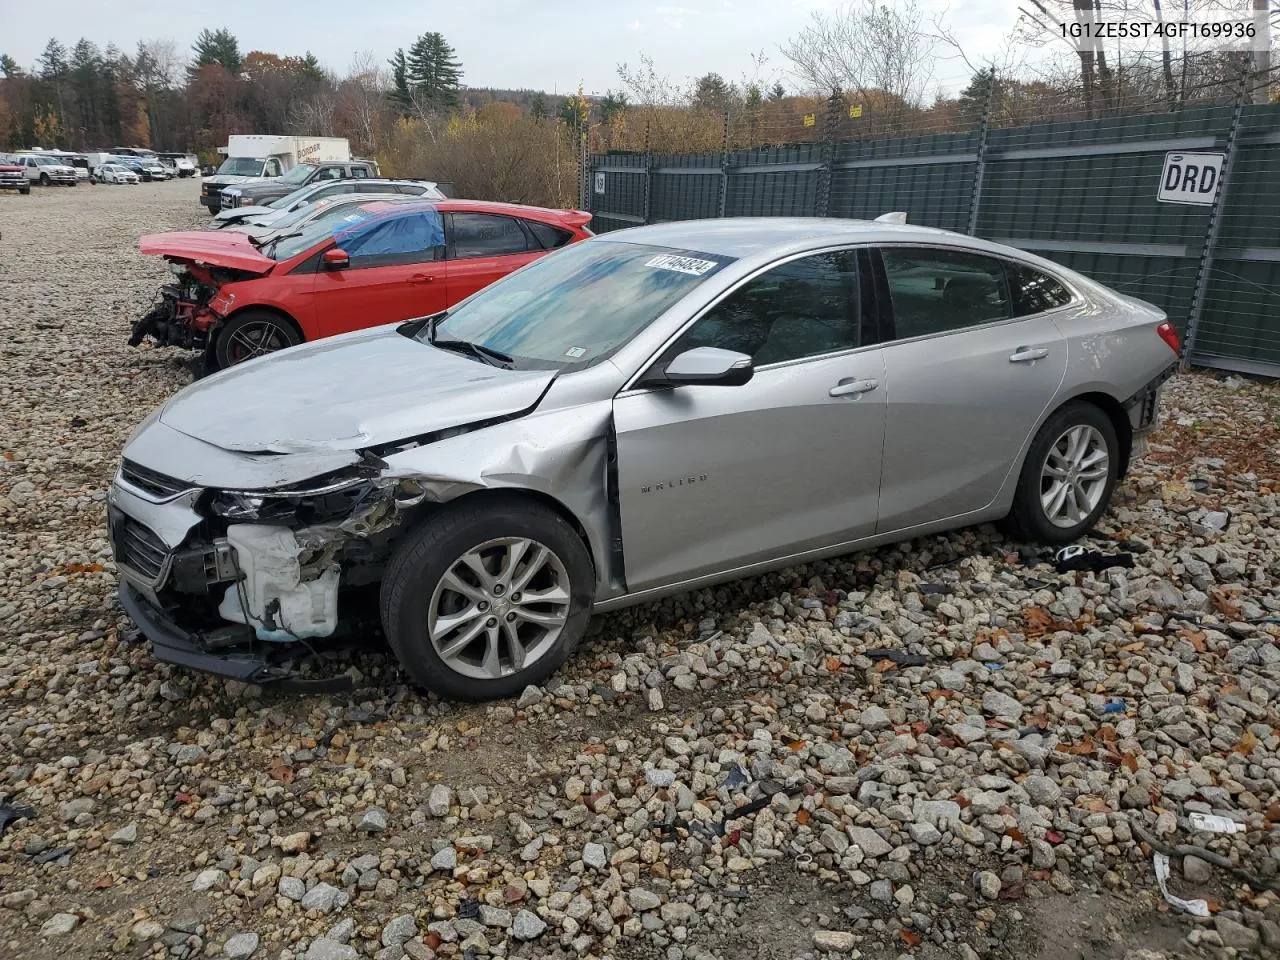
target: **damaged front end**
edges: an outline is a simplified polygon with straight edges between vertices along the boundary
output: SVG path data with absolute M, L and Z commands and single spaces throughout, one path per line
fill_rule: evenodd
M 316 641 L 336 636 L 358 624 L 357 614 L 340 618 L 339 594 L 378 582 L 394 531 L 424 494 L 412 481 L 383 478 L 378 459 L 369 456 L 357 464 L 304 482 L 261 491 L 195 487 L 125 460 L 108 496 L 109 524 L 123 607 L 148 636 L 159 659 L 252 682 L 283 679 L 296 675 L 293 661 Z
M 137 347 L 149 336 L 159 345 L 191 349 L 205 349 L 211 341 L 211 331 L 235 305 L 235 293 L 223 290 L 224 285 L 253 276 L 236 270 L 176 262 L 169 264 L 176 277 L 175 282 L 161 286 L 151 309 L 132 324 L 128 344 Z

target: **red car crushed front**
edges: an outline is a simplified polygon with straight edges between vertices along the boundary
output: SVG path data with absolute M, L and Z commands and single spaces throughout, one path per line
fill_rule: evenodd
M 391 204 L 372 200 L 338 222 L 327 221 L 260 243 L 242 233 L 227 231 L 177 232 L 142 236 L 139 247 L 143 254 L 163 255 L 179 278 L 163 288 L 154 309 L 134 323 L 129 343 L 136 346 L 149 335 L 160 344 L 205 350 L 207 367 L 217 370 L 282 348 L 367 327 L 430 315 L 444 310 L 505 275 L 561 246 L 590 237 L 590 213 L 476 201 L 451 200 Z

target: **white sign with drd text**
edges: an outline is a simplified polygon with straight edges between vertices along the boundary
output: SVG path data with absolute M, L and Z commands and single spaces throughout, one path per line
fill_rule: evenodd
M 1224 159 L 1224 153 L 1177 153 L 1171 152 L 1166 155 L 1157 197 L 1159 201 L 1195 205 L 1208 205 L 1212 204 L 1219 186 Z

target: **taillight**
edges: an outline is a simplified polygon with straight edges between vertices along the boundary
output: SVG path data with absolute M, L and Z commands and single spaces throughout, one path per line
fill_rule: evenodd
M 1156 330 L 1161 339 L 1170 347 L 1176 355 L 1180 355 L 1181 351 L 1181 344 L 1179 335 L 1172 323 L 1165 321 L 1158 326 Z

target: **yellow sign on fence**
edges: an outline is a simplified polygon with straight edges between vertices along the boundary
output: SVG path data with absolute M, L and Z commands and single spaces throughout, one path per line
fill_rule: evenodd
M 848 116 L 851 118 L 860 118 L 863 112 L 863 108 L 862 104 L 857 104 L 855 105 L 850 105 L 848 109 Z
M 815 126 L 816 122 L 816 113 L 810 113 L 803 116 L 803 125 L 807 127 Z

